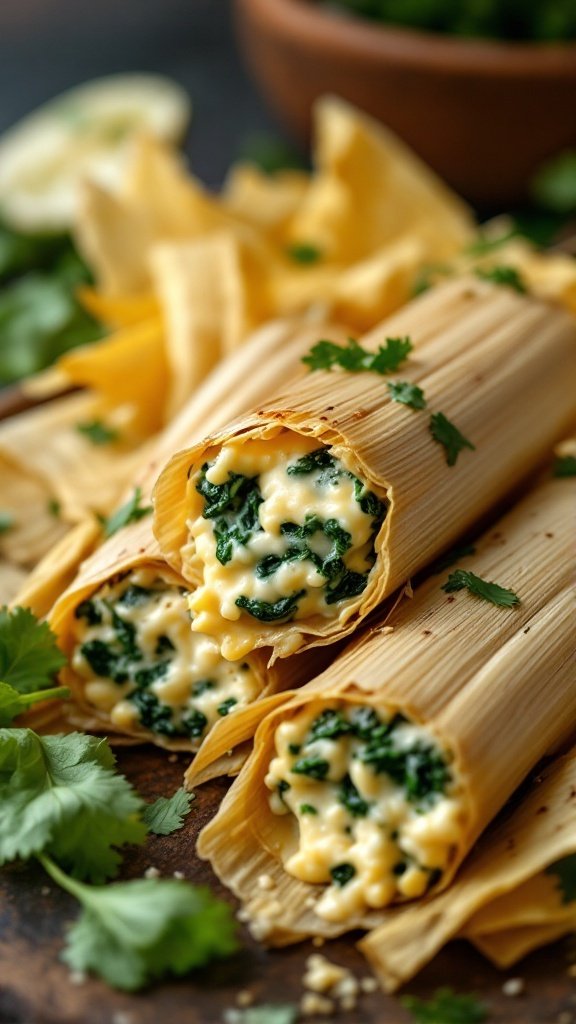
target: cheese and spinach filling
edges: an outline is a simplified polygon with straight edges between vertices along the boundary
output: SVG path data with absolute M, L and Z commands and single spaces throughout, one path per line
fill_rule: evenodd
M 215 636 L 221 631 L 222 619 L 240 623 L 236 650 L 222 648 L 227 657 L 241 656 L 254 645 L 254 623 L 277 624 L 319 616 L 330 618 L 339 615 L 345 605 L 363 593 L 375 561 L 375 539 L 386 515 L 386 504 L 327 447 L 319 447 L 315 439 L 285 431 L 273 439 L 226 444 L 189 479 L 188 498 L 192 514 L 187 523 L 189 542 L 183 550 L 184 561 L 199 585 L 189 600 L 196 630 Z M 242 622 L 252 624 L 242 640 Z
M 275 734 L 275 754 L 264 783 L 272 792 L 269 805 L 275 814 L 295 816 L 298 828 L 297 847 L 288 854 L 284 864 L 288 873 L 308 883 L 329 883 L 314 907 L 318 916 L 335 921 L 398 901 L 422 896 L 437 883 L 452 860 L 465 820 L 464 802 L 450 755 L 441 749 L 431 734 L 399 713 L 392 714 L 363 705 L 334 702 L 320 710 L 318 703 L 279 725 Z
M 70 665 L 83 682 L 86 701 L 110 717 L 113 724 L 121 729 L 142 728 L 168 739 L 188 739 L 195 748 L 218 720 L 256 699 L 262 687 L 248 663 L 234 664 L 223 659 L 213 638 L 192 633 L 186 590 L 162 577 L 156 569 L 138 569 L 104 585 L 76 608 L 74 629 L 75 643 Z

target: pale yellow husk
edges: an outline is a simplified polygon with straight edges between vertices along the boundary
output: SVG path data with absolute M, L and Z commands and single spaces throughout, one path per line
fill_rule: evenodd
M 296 372 L 301 355 L 307 351 L 325 325 L 319 326 L 311 316 L 309 322 L 301 318 L 273 323 L 257 332 L 247 345 L 218 366 L 173 422 L 158 439 L 152 452 L 140 467 L 130 488 L 140 486 L 142 505 L 149 504 L 152 488 L 159 469 L 174 450 L 192 433 L 199 438 L 225 421 L 230 414 L 238 414 Z M 143 567 L 156 568 L 178 585 L 186 586 L 182 578 L 167 567 L 151 529 L 151 517 L 145 517 L 120 530 L 106 541 L 95 547 L 99 534 L 88 524 L 72 533 L 73 550 L 66 553 L 64 542 L 44 560 L 19 596 L 20 601 L 38 612 L 49 612 L 49 621 L 65 653 L 70 654 L 73 642 L 72 626 L 76 607 L 105 583 L 134 568 Z M 265 694 L 280 687 L 291 686 L 311 677 L 322 666 L 319 661 L 306 662 L 296 659 L 280 672 L 267 673 L 262 658 L 256 658 L 254 665 Z M 68 668 L 62 671 L 62 681 L 71 687 L 74 699 L 81 712 L 70 712 L 76 723 L 115 730 L 107 715 L 98 712 L 85 701 L 83 682 Z M 189 750 L 190 744 L 185 741 L 164 741 L 145 730 L 133 729 L 129 734 L 170 746 Z M 64 575 L 77 568 L 81 558 L 85 558 L 75 578 L 65 580 L 68 585 L 64 591 Z M 344 335 L 337 327 L 327 327 L 328 333 L 336 339 Z M 96 549 L 87 557 L 91 547 Z
M 537 778 L 516 806 L 506 810 L 483 838 L 449 889 L 423 904 L 389 916 L 386 922 L 363 939 L 359 947 L 369 960 L 384 988 L 391 991 L 412 977 L 452 938 L 460 934 L 470 937 L 498 966 L 506 967 L 533 948 L 566 934 L 576 923 L 575 904 L 562 904 L 555 876 L 542 874 L 552 863 L 576 852 L 576 753 L 574 749 L 568 756 L 558 759 Z
M 340 371 L 311 373 L 287 386 L 282 395 L 263 401 L 252 414 L 194 444 L 194 437 L 170 462 L 160 475 L 155 491 L 154 529 L 165 558 L 179 573 L 188 574 L 180 551 L 188 540 L 187 479 L 226 442 L 244 443 L 254 438 L 274 438 L 282 428 L 315 437 L 389 502 L 388 514 L 376 541 L 377 561 L 362 596 L 346 602 L 338 615 L 267 626 L 243 616 L 240 628 L 253 647 L 271 647 L 271 662 L 300 647 L 331 642 L 350 633 L 381 600 L 426 564 L 510 490 L 539 460 L 576 417 L 576 326 L 568 313 L 528 297 L 472 279 L 445 284 L 416 300 L 362 340 L 371 352 L 389 336 L 411 336 L 415 350 L 396 376 L 417 383 L 424 389 L 429 410 L 419 413 L 390 399 L 386 378 L 373 373 L 353 374 Z M 475 446 L 476 450 L 461 452 L 455 466 L 447 466 L 444 449 L 430 437 L 429 418 L 432 411 L 442 411 Z M 216 635 L 223 648 L 235 646 L 235 623 L 220 618 Z M 190 583 L 201 583 L 189 571 Z
M 283 871 L 283 858 L 293 851 L 295 818 L 276 815 L 270 809 L 264 779 L 274 752 L 275 726 L 308 703 L 321 710 L 333 699 L 365 703 L 390 712 L 398 709 L 427 728 L 443 748 L 452 753 L 467 815 L 451 867 L 442 880 L 445 886 L 477 838 L 538 760 L 568 738 L 576 719 L 576 691 L 574 687 L 576 636 L 575 598 L 566 551 L 571 539 L 576 480 L 549 480 L 532 493 L 482 538 L 475 554 L 461 561 L 458 566 L 517 591 L 522 603 L 515 609 L 500 608 L 462 591 L 448 595 L 440 589 L 448 574 L 431 577 L 381 625 L 358 638 L 325 672 L 293 695 L 282 695 L 229 719 L 209 742 L 186 777 L 188 785 L 228 748 L 247 740 L 262 716 L 254 741 L 254 752 L 213 820 L 202 832 L 197 850 L 208 859 L 219 877 L 241 898 L 259 933 L 274 945 L 316 934 L 328 936 L 356 927 L 373 927 L 393 914 L 374 912 L 336 924 L 322 920 L 312 910 L 320 888 L 300 882 Z M 269 874 L 274 880 L 273 900 L 256 885 L 259 874 Z M 421 908 L 405 910 L 398 920 L 411 913 L 416 926 Z

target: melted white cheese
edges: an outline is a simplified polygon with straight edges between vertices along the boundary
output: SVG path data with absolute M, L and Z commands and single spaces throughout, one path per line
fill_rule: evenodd
M 284 860 L 287 873 L 312 884 L 330 883 L 314 906 L 318 916 L 336 921 L 400 900 L 422 896 L 449 865 L 467 819 L 462 791 L 450 764 L 443 792 L 431 792 L 425 800 L 410 799 L 403 785 L 361 760 L 367 741 L 349 733 L 333 739 L 311 739 L 310 730 L 321 711 L 336 710 L 350 723 L 358 706 L 333 701 L 325 708 L 313 704 L 277 728 L 275 737 L 276 757 L 271 761 L 265 783 L 271 791 L 270 804 L 273 813 L 295 815 L 298 828 L 297 848 Z M 390 733 L 394 751 L 409 751 L 426 746 L 448 766 L 451 758 L 440 751 L 431 735 L 421 726 L 402 721 Z M 340 800 L 341 786 L 348 775 L 362 800 L 369 805 L 365 813 L 355 814 Z M 304 758 L 320 759 L 329 765 L 323 780 L 291 770 Z M 332 880 L 331 871 L 341 865 L 350 866 L 351 879 L 340 885 Z M 391 716 L 379 708 L 379 722 L 390 721 Z
M 100 711 L 106 713 L 117 727 L 128 729 L 141 726 L 141 713 L 131 697 L 139 690 L 135 674 L 164 662 L 167 668 L 160 676 L 141 688 L 153 694 L 161 707 L 168 709 L 168 729 L 153 730 L 168 736 L 187 736 L 186 717 L 197 711 L 206 718 L 206 723 L 200 735 L 191 737 L 192 746 L 196 748 L 212 726 L 225 714 L 231 713 L 256 699 L 260 691 L 260 684 L 249 664 L 233 664 L 223 659 L 213 638 L 192 632 L 186 592 L 175 584 L 166 580 L 156 568 L 133 570 L 115 582 L 105 584 L 90 597 L 101 621 L 91 625 L 84 617 L 76 618 L 74 624 L 75 645 L 71 658 L 72 668 L 83 681 L 86 700 Z M 121 683 L 94 671 L 81 648 L 88 643 L 98 640 L 118 651 L 118 633 L 113 621 L 113 613 L 134 629 L 134 642 L 142 657 L 128 665 L 128 679 Z M 122 596 L 132 585 L 149 592 L 134 604 L 122 604 Z
M 240 597 L 271 604 L 295 594 L 300 594 L 291 614 L 271 624 L 274 629 L 279 621 L 296 621 L 318 616 L 329 618 L 339 615 L 344 604 L 350 604 L 355 598 L 327 603 L 327 580 L 310 559 L 287 561 L 265 578 L 259 578 L 255 571 L 257 564 L 268 555 L 283 557 L 294 541 L 280 531 L 286 522 L 304 526 L 307 516 L 315 515 L 324 521 L 333 520 L 350 535 L 350 547 L 342 557 L 346 569 L 367 577 L 374 563 L 374 516 L 362 511 L 355 490 L 355 482 L 340 461 L 336 463 L 339 473 L 333 481 L 321 483 L 316 472 L 290 475 L 286 470 L 300 458 L 319 448 L 318 441 L 286 430 L 273 439 L 226 444 L 219 450 L 206 473 L 206 479 L 213 484 L 225 484 L 231 473 L 257 479 L 263 501 L 258 510 L 260 529 L 244 544 L 234 543 L 232 557 L 224 565 L 217 559 L 214 519 L 204 518 L 204 501 L 196 489 L 200 474 L 193 475 L 188 485 L 188 542 L 181 552 L 188 573 L 200 583 L 190 598 L 189 604 L 193 617 L 193 629 L 219 638 L 223 655 L 233 661 L 255 647 L 258 633 L 265 633 L 270 624 L 257 619 L 236 603 Z M 331 552 L 332 541 L 319 529 L 306 539 L 309 548 L 323 560 Z

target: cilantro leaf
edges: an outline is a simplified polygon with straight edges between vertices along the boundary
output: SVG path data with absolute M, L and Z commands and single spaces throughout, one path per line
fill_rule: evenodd
M 546 163 L 538 170 L 531 183 L 531 191 L 534 198 L 541 206 L 556 213 L 568 215 L 576 211 L 576 149 L 565 151 Z
M 70 695 L 70 690 L 65 687 L 57 687 L 37 691 L 37 692 L 23 695 L 6 683 L 0 682 L 0 727 L 6 727 L 10 725 L 14 718 L 26 711 L 32 704 L 49 699 L 62 699 Z
M 476 999 L 474 995 L 456 994 L 449 988 L 441 988 L 435 992 L 431 1000 L 425 1000 L 412 996 L 405 996 L 400 1000 L 404 1008 L 411 1013 L 416 1024 L 482 1024 L 487 1020 L 488 1014 L 487 1007 Z
M 501 247 L 520 234 L 516 226 L 512 226 L 510 229 L 495 237 L 490 236 L 480 230 L 475 241 L 470 244 L 465 250 L 467 254 L 478 257 L 490 254 Z
M 572 854 L 552 864 L 546 869 L 545 873 L 557 876 L 559 887 L 562 893 L 563 903 L 565 904 L 576 900 L 576 854 Z
M 241 147 L 240 158 L 258 167 L 263 173 L 272 176 L 280 171 L 291 169 L 302 169 L 304 165 L 302 158 L 286 141 L 276 136 L 266 133 L 257 133 L 247 138 Z
M 151 513 L 153 510 L 151 505 L 141 506 L 142 494 L 140 487 L 136 487 L 132 495 L 125 504 L 118 509 L 108 518 L 103 518 L 104 537 L 110 537 L 129 523 L 138 521 Z
M 168 835 L 182 827 L 185 819 L 191 808 L 191 803 L 194 798 L 194 794 L 185 792 L 184 788 L 179 788 L 171 798 L 160 797 L 153 803 L 146 806 L 142 815 L 143 820 L 151 832 L 158 835 Z
M 388 390 L 393 401 L 407 405 L 416 410 L 420 410 L 426 408 L 427 403 L 422 389 L 415 385 L 409 382 L 396 381 L 387 383 Z
M 354 338 L 349 338 L 345 345 L 339 345 L 327 340 L 321 340 L 314 345 L 307 356 L 302 357 L 302 362 L 312 370 L 327 370 L 337 366 L 349 372 L 375 372 L 383 375 L 396 370 L 405 360 L 413 347 L 410 337 L 403 338 L 387 338 L 385 344 L 380 346 L 376 353 L 367 352 Z
M 106 740 L 77 733 L 41 737 L 26 729 L 1 729 L 0 734 L 0 863 L 47 852 L 78 876 L 100 881 L 116 873 L 120 858 L 115 848 L 127 843 L 142 843 L 147 829 L 138 817 L 142 802 L 125 778 L 115 773 L 115 760 Z
M 12 528 L 15 524 L 15 520 L 14 516 L 10 513 L 6 511 L 0 510 L 0 535 L 6 532 Z
M 6 606 L 0 609 L 0 679 L 11 686 L 20 693 L 29 693 L 51 686 L 54 674 L 66 663 L 66 659 L 56 644 L 56 638 L 47 623 L 40 623 L 29 609 L 19 607 L 9 610 Z
M 288 246 L 286 250 L 287 256 L 294 262 L 303 265 L 311 265 L 320 261 L 322 257 L 322 253 L 317 247 L 312 244 L 304 242 L 295 242 Z
M 47 503 L 47 510 L 49 514 L 55 518 L 59 518 L 61 513 L 61 504 L 58 499 L 54 498 L 50 498 Z
M 243 1009 L 230 1008 L 224 1012 L 224 1024 L 295 1024 L 299 1017 L 299 1010 L 296 1005 L 286 1004 L 264 1004 Z
M 87 438 L 90 442 L 96 446 L 102 446 L 113 443 L 119 439 L 119 432 L 115 429 L 107 425 L 101 420 L 96 419 L 91 421 L 77 424 L 75 429 Z
M 516 593 L 495 583 L 487 581 L 467 570 L 458 569 L 449 575 L 447 582 L 440 588 L 447 593 L 450 593 L 465 589 L 475 596 L 501 607 L 512 607 L 521 603 L 520 599 Z
M 82 914 L 69 930 L 62 958 L 73 970 L 94 972 L 116 988 L 127 991 L 136 991 L 155 978 L 170 974 L 179 976 L 216 958 L 228 956 L 238 948 L 232 909 L 225 903 L 215 898 L 208 889 L 173 880 L 138 880 L 91 887 L 68 877 L 47 857 L 41 856 L 41 862 L 54 880 L 79 900 L 83 907 Z
M 478 277 L 482 279 L 498 285 L 506 286 L 511 288 L 520 294 L 526 294 L 528 289 L 520 273 L 515 267 L 503 264 L 487 268 L 477 268 L 475 272 Z
M 470 442 L 442 413 L 436 413 L 431 415 L 430 422 L 430 431 L 432 436 L 435 441 L 444 446 L 446 453 L 446 461 L 449 467 L 455 465 L 460 451 L 466 448 L 471 450 L 475 450 L 475 445 Z
M 553 475 L 558 478 L 564 478 L 574 476 L 576 476 L 576 456 L 572 455 L 567 455 L 556 458 L 553 469 Z

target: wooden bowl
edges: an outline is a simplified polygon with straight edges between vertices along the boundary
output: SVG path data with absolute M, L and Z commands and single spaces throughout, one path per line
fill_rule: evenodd
M 414 148 L 454 188 L 475 203 L 494 208 L 515 204 L 523 198 L 530 175 L 543 160 L 576 144 L 576 44 L 530 44 L 465 39 L 384 26 L 357 18 L 338 15 L 309 0 L 235 0 L 238 35 L 249 65 L 267 100 L 293 135 L 303 141 L 309 138 L 311 106 L 318 95 L 336 93 L 384 122 Z

